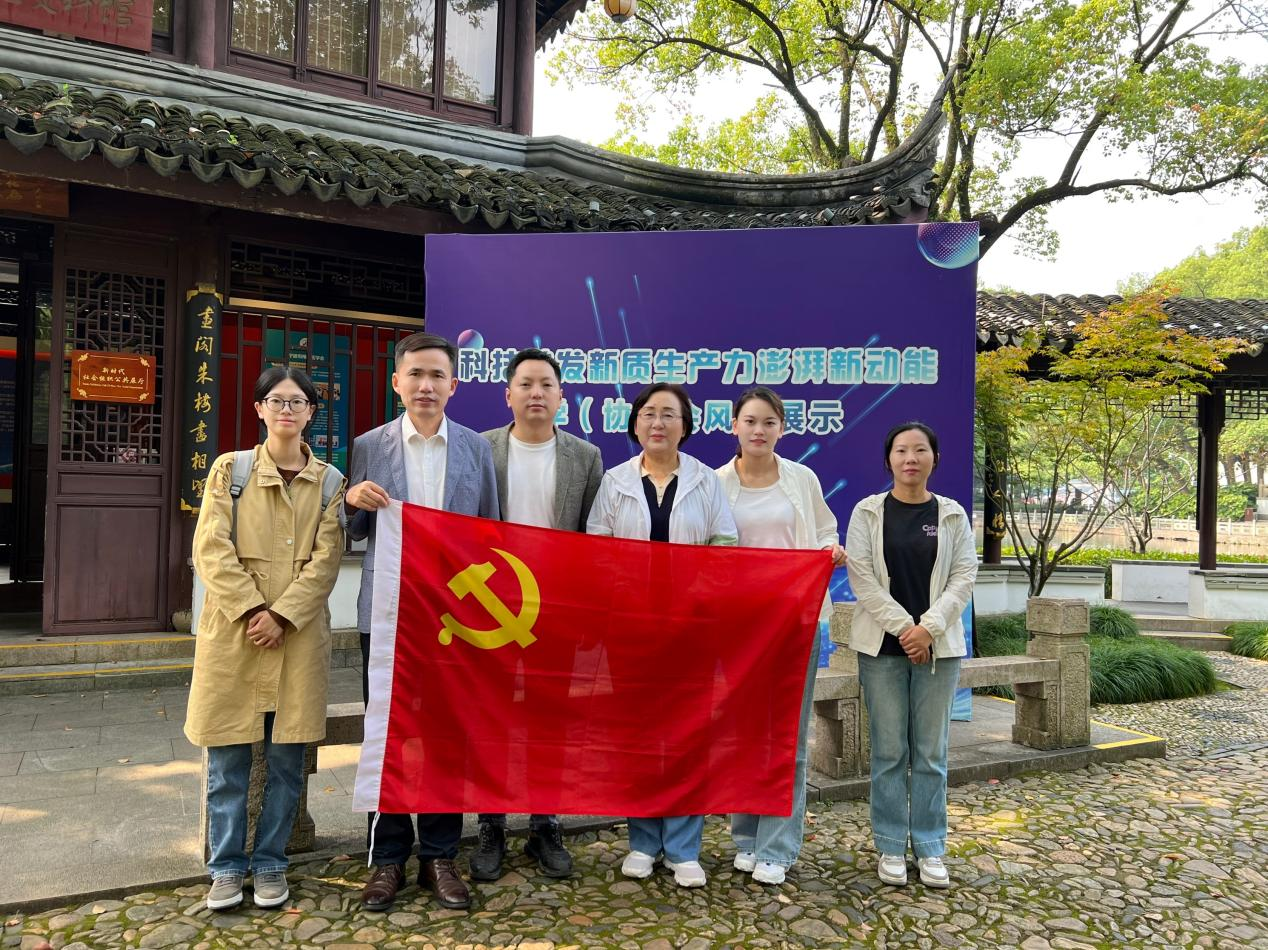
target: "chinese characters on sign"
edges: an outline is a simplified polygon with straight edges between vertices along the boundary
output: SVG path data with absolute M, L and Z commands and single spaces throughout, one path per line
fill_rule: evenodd
M 594 384 L 640 387 L 651 383 L 666 382 L 693 385 L 704 382 L 728 386 L 825 384 L 836 386 L 873 385 L 936 385 L 939 380 L 938 350 L 931 346 L 829 347 L 773 347 L 750 350 L 734 347 L 728 350 L 701 348 L 683 351 L 670 348 L 557 348 L 551 352 L 560 364 L 563 385 Z M 843 430 L 845 414 L 841 399 L 785 399 L 787 434 L 829 435 Z M 631 403 L 622 395 L 604 396 L 600 402 L 588 394 L 577 403 L 578 422 L 581 432 L 626 432 Z M 458 375 L 461 382 L 500 382 L 515 350 L 509 347 L 459 349 Z M 707 399 L 693 408 L 697 432 L 731 432 L 732 406 L 730 399 Z M 569 404 L 561 405 L 558 425 L 569 425 Z
M 218 350 L 221 331 L 221 299 L 210 287 L 200 284 L 198 290 L 188 293 L 185 311 L 187 341 L 185 382 L 181 413 L 183 434 L 182 459 L 181 506 L 184 511 L 197 511 L 200 507 L 209 469 L 217 454 L 216 449 L 219 431 L 219 369 Z
M 71 398 L 76 400 L 114 402 L 149 405 L 155 403 L 155 358 L 149 355 L 92 351 L 73 351 L 71 361 Z
M 153 0 L 0 0 L 0 22 L 8 23 L 144 51 L 151 50 L 153 22 Z

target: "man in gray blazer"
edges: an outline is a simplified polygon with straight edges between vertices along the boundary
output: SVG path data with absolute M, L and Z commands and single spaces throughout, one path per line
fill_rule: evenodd
M 585 532 L 589 512 L 603 477 L 603 463 L 598 448 L 559 429 L 553 424 L 562 400 L 560 365 L 552 356 L 538 348 L 521 349 L 508 363 L 506 399 L 514 417 L 511 425 L 482 433 L 491 445 L 497 484 L 499 508 L 503 520 L 543 527 Z M 532 815 L 525 852 L 536 860 L 542 872 L 551 877 L 568 877 L 572 872 L 572 858 L 562 842 L 556 815 Z M 504 814 L 480 814 L 479 844 L 470 861 L 472 878 L 490 881 L 500 879 L 506 850 Z
M 394 498 L 463 514 L 498 519 L 500 514 L 492 455 L 488 443 L 473 431 L 447 419 L 444 407 L 456 389 L 457 348 L 441 336 L 419 332 L 401 339 L 396 346 L 392 385 L 407 410 L 402 416 L 359 437 L 353 443 L 349 488 L 345 497 L 346 531 L 353 540 L 367 539 L 358 602 L 358 619 L 363 659 L 363 696 L 368 704 L 368 680 L 377 512 Z M 417 816 L 420 885 L 432 890 L 443 907 L 466 908 L 471 904 L 470 891 L 454 865 L 462 827 L 462 814 L 421 814 Z M 371 815 L 373 873 L 362 893 L 363 907 L 380 912 L 391 906 L 404 880 L 404 867 L 414 845 L 414 825 L 410 815 Z

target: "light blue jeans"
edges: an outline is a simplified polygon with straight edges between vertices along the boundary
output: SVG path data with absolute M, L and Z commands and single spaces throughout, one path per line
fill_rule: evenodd
M 870 810 L 875 848 L 884 855 L 906 856 L 909 839 L 916 858 L 940 856 L 945 853 L 947 826 L 946 782 L 950 715 L 961 660 L 946 657 L 929 664 L 914 665 L 904 656 L 858 654 L 861 685 L 870 722 L 871 756 Z
M 207 812 L 210 857 L 207 867 L 212 879 L 231 873 L 240 874 L 287 870 L 285 847 L 290 837 L 304 778 L 303 769 L 304 743 L 272 743 L 271 736 L 274 714 L 266 712 L 264 726 L 265 758 L 268 771 L 251 859 L 246 855 L 247 799 L 252 759 L 252 744 L 238 744 L 208 748 Z
M 807 733 L 820 652 L 819 639 L 816 635 L 807 670 L 799 721 L 795 763 L 792 813 L 787 817 L 733 813 L 731 820 L 731 834 L 737 852 L 754 852 L 757 861 L 780 865 L 786 869 L 796 861 L 803 843 L 806 799 Z
M 675 863 L 698 861 L 702 842 L 704 815 L 655 818 L 628 818 L 628 828 L 630 848 L 650 855 L 654 858 L 662 854 L 666 859 Z

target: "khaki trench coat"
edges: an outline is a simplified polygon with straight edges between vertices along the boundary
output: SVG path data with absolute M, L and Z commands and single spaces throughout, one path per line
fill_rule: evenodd
M 264 446 L 256 446 L 252 473 L 238 501 L 236 546 L 231 542 L 232 504 L 230 490 L 233 453 L 220 456 L 210 470 L 193 540 L 194 566 L 206 589 L 197 638 L 185 733 L 193 744 L 211 747 L 262 741 L 264 713 L 275 711 L 271 740 L 280 743 L 310 743 L 324 738 L 331 646 L 328 599 L 336 579 L 344 547 L 340 513 L 343 491 L 321 512 L 321 475 L 326 466 L 305 447 L 308 463 L 288 488 Z M 267 607 L 287 620 L 282 646 L 274 650 L 257 647 L 245 636 L 250 613 L 258 606 Z

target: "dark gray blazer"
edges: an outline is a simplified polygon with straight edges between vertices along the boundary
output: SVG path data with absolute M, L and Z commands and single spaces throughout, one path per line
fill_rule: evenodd
M 602 480 L 603 468 L 601 453 L 597 447 L 555 427 L 556 443 L 556 481 L 554 505 L 555 521 L 553 528 L 585 532 L 587 519 Z M 498 501 L 504 520 L 507 509 L 509 436 L 511 425 L 481 433 L 491 446 L 497 482 Z
M 497 483 L 489 444 L 475 432 L 449 419 L 445 483 L 444 511 L 500 520 Z M 382 487 L 392 499 L 408 500 L 408 488 L 402 441 L 400 417 L 366 433 L 354 440 L 350 466 L 349 487 L 369 479 Z M 363 635 L 370 632 L 376 532 L 376 513 L 357 509 L 349 518 L 345 507 L 345 528 L 353 540 L 369 539 L 362 570 L 358 600 L 358 628 Z

